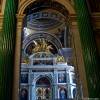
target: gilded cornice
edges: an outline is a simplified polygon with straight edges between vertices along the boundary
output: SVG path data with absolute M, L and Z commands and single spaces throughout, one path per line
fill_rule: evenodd
M 94 30 L 100 29 L 100 13 L 92 13 L 91 16 L 91 20 Z M 70 21 L 72 24 L 73 25 L 77 25 L 77 15 L 75 14 L 71 14 L 70 17 Z

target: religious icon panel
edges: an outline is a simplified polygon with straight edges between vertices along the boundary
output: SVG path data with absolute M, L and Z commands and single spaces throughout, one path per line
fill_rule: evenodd
M 58 73 L 58 83 L 66 83 L 66 74 L 64 73 Z

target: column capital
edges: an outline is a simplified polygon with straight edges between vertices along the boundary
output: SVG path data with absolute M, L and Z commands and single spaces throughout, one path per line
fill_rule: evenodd
M 25 16 L 25 14 L 19 15 L 21 14 L 16 14 L 17 19 L 18 19 L 22 20 Z
M 22 28 L 23 20 L 25 16 L 24 14 L 22 15 L 17 15 L 19 14 L 16 15 L 17 21 L 17 28 Z
M 1 12 L 0 14 L 0 31 L 2 28 L 4 16 Z
M 92 22 L 92 23 L 94 30 L 96 30 L 100 29 L 100 13 L 93 13 L 91 14 Z
M 73 26 L 77 26 L 77 18 L 76 14 L 71 14 L 69 18 L 70 25 Z

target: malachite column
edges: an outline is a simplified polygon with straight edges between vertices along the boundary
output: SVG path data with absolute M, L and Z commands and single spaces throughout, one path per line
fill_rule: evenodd
M 88 10 L 86 3 L 86 0 L 74 0 L 76 12 L 77 13 L 78 27 L 79 25 L 80 36 L 82 47 L 83 54 L 85 67 L 86 74 L 88 87 L 89 97 L 92 98 L 99 98 L 100 96 L 100 71 L 99 60 L 99 56 L 98 56 L 96 47 L 95 40 L 92 27 L 91 28 L 90 18 Z
M 15 37 L 16 31 L 16 16 L 17 4 L 18 0 L 6 0 L 6 2 L 4 14 L 4 18 L 3 23 L 2 32 L 0 32 L 0 100 L 11 100 L 12 94 L 12 89 L 13 75 L 14 59 L 14 53 L 15 49 L 14 51 L 15 45 L 15 39 L 16 35 Z

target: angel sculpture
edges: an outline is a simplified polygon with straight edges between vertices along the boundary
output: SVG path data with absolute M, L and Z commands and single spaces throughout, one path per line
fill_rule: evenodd
M 35 48 L 34 47 L 32 51 L 36 53 L 37 52 L 46 52 L 50 53 L 51 52 L 50 49 L 54 49 L 52 47 L 52 45 L 48 45 L 44 39 L 40 39 L 40 41 L 39 42 L 34 45 L 36 45 Z

